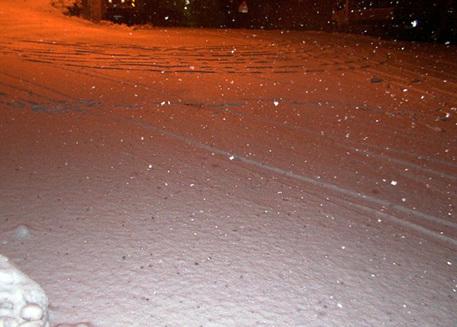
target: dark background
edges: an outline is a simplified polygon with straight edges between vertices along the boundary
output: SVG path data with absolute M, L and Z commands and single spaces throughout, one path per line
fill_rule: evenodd
M 394 15 L 390 20 L 378 21 L 367 19 L 359 21 L 352 21 L 345 26 L 336 26 L 332 15 L 346 0 L 330 0 L 326 1 L 308 0 L 247 0 L 249 10 L 247 14 L 239 13 L 238 8 L 242 0 L 135 0 L 135 8 L 129 6 L 131 0 L 127 0 L 121 7 L 120 0 L 112 0 L 111 4 L 104 0 L 106 5 L 105 19 L 128 24 L 150 24 L 156 26 L 178 26 L 224 28 L 300 29 L 321 30 L 338 30 L 389 37 L 427 41 L 455 42 L 457 38 L 457 0 L 363 0 L 353 1 L 352 10 L 361 15 L 365 11 L 378 7 L 393 7 Z M 112 5 L 118 1 L 117 7 Z

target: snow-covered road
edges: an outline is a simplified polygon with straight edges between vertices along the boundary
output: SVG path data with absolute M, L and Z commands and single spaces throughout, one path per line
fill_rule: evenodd
M 385 41 L 351 35 L 310 32 L 128 28 L 106 24 L 96 25 L 74 18 L 66 18 L 38 1 L 13 4 L 0 0 L 0 251 L 43 287 L 49 298 L 51 324 L 87 322 L 97 327 L 212 326 L 449 326 L 457 325 L 457 224 L 455 208 L 457 201 L 457 51 L 455 46 L 423 45 Z M 16 233 L 26 227 L 30 233 Z

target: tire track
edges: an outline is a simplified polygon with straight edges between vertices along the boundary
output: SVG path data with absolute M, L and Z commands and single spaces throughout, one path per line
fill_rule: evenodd
M 314 47 L 296 46 L 294 51 L 280 43 L 273 46 L 266 44 L 254 51 L 251 46 L 247 46 L 175 47 L 156 47 L 122 46 L 110 44 L 98 45 L 91 45 L 80 43 L 45 41 L 21 40 L 21 41 L 4 45 L 10 52 L 20 53 L 26 61 L 35 62 L 48 62 L 60 65 L 71 65 L 84 68 L 103 70 L 119 69 L 168 73 L 226 73 L 249 74 L 281 74 L 341 71 L 379 65 L 377 61 L 370 61 L 365 58 L 335 59 L 330 51 L 320 48 L 317 55 Z
M 364 208 L 375 215 L 380 213 L 375 207 L 387 208 L 401 214 L 409 216 L 413 216 L 420 221 L 426 221 L 452 230 L 452 234 L 457 233 L 457 224 L 431 215 L 404 207 L 369 195 L 361 194 L 350 189 L 310 177 L 304 174 L 300 174 L 293 171 L 287 170 L 236 154 L 217 147 L 208 145 L 197 140 L 167 130 L 135 118 L 125 118 L 117 115 L 116 120 L 122 123 L 128 122 L 152 131 L 208 152 L 217 154 L 226 158 L 233 156 L 234 161 L 242 163 L 260 170 L 289 178 L 299 182 L 318 187 L 337 194 L 342 198 L 348 198 L 353 199 L 354 203 Z M 457 246 L 457 239 L 444 235 L 413 222 L 399 218 L 395 215 L 392 215 L 391 221 L 420 233 Z M 92 112 L 90 113 L 107 119 L 106 114 Z M 37 88 L 44 86 L 38 85 L 33 86 Z M 114 115 L 111 111 L 109 119 Z M 96 77 L 100 78 L 99 74 L 95 74 Z M 65 60 L 69 57 L 63 56 Z M 363 205 L 358 204 L 362 201 Z M 48 92 L 53 89 L 47 89 Z
M 352 205 L 360 209 L 375 215 L 379 215 L 389 219 L 392 222 L 424 235 L 457 247 L 457 223 L 451 222 L 432 215 L 415 210 L 381 199 L 354 191 L 350 189 L 346 188 L 305 175 L 296 173 L 291 170 L 287 170 L 259 161 L 245 157 L 217 147 L 206 144 L 192 138 L 178 134 L 156 126 L 143 120 L 132 117 L 122 117 L 117 115 L 115 119 L 116 123 L 130 123 L 134 125 L 189 145 L 212 154 L 216 154 L 231 161 L 242 163 L 260 170 L 282 176 L 338 194 L 341 199 L 350 199 Z M 429 222 L 438 226 L 442 226 L 451 230 L 448 236 L 441 232 L 435 231 L 402 217 L 382 211 L 388 209 L 401 215 L 412 216 L 417 220 Z M 104 119 L 107 117 L 101 113 L 92 113 Z
M 455 175 L 431 168 L 421 166 L 410 161 L 395 157 L 390 154 L 378 153 L 381 149 L 384 152 L 399 153 L 394 149 L 387 150 L 383 148 L 379 149 L 379 148 L 373 145 L 364 144 L 365 149 L 357 148 L 359 153 L 372 156 L 380 159 L 390 161 L 400 165 L 414 169 L 441 178 L 445 178 L 454 182 L 457 181 L 457 177 Z M 290 123 L 286 124 L 281 123 L 277 123 L 271 120 L 264 119 L 257 117 L 248 117 L 256 121 L 265 123 L 290 130 L 297 130 L 314 136 L 318 136 L 329 140 L 342 149 L 353 151 L 357 145 L 347 141 L 343 142 L 339 139 L 328 135 L 318 135 L 316 131 L 301 126 L 297 126 Z M 96 78 L 101 78 L 116 83 L 122 83 L 123 85 L 134 86 L 124 80 L 120 81 L 111 77 L 103 77 L 100 73 L 94 74 L 61 67 L 64 70 L 79 74 L 84 74 Z M 71 96 L 54 89 L 51 89 L 43 85 L 30 81 L 25 80 L 21 78 L 21 82 L 28 83 L 34 87 L 39 87 L 49 92 L 50 91 L 62 97 L 71 99 L 75 101 L 78 100 Z M 441 161 L 438 163 L 448 165 L 451 167 L 456 167 L 456 165 L 446 161 Z M 417 156 L 412 153 L 401 151 L 402 155 L 408 155 L 417 159 Z M 422 157 L 421 160 L 435 162 L 435 158 Z M 0 73 L 11 78 L 15 78 L 12 75 L 2 72 Z M 206 104 L 202 103 L 198 105 L 201 108 L 207 108 Z M 226 110 L 227 113 L 234 114 L 239 114 L 230 110 Z M 262 99 L 267 103 L 271 103 L 272 100 Z M 291 104 L 302 104 L 292 100 Z M 135 82 L 136 85 L 146 87 L 140 83 Z M 259 98 L 255 98 L 256 102 L 258 102 Z M 70 67 L 75 67 L 75 65 L 70 65 Z M 283 101 L 287 104 L 287 99 Z M 332 102 L 329 106 L 334 105 Z M 20 80 L 17 76 L 16 79 Z

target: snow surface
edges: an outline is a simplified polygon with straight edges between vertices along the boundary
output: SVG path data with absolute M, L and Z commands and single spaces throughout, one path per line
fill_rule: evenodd
M 160 326 L 451 326 L 457 325 L 457 225 L 455 209 L 457 196 L 457 70 L 455 46 L 402 43 L 352 35 L 309 32 L 138 28 L 94 23 L 62 16 L 45 1 L 0 2 L 0 251 L 42 286 L 48 296 L 50 321 L 55 326 L 135 327 Z

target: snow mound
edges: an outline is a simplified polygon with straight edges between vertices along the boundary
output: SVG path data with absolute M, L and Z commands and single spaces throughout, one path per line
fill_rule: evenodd
M 40 286 L 19 270 L 5 257 L 0 254 L 0 327 L 49 327 L 48 316 L 48 300 L 46 294 Z
M 29 228 L 25 225 L 20 225 L 16 227 L 15 232 L 15 238 L 19 240 L 22 240 L 27 239 L 31 236 L 31 232 Z

